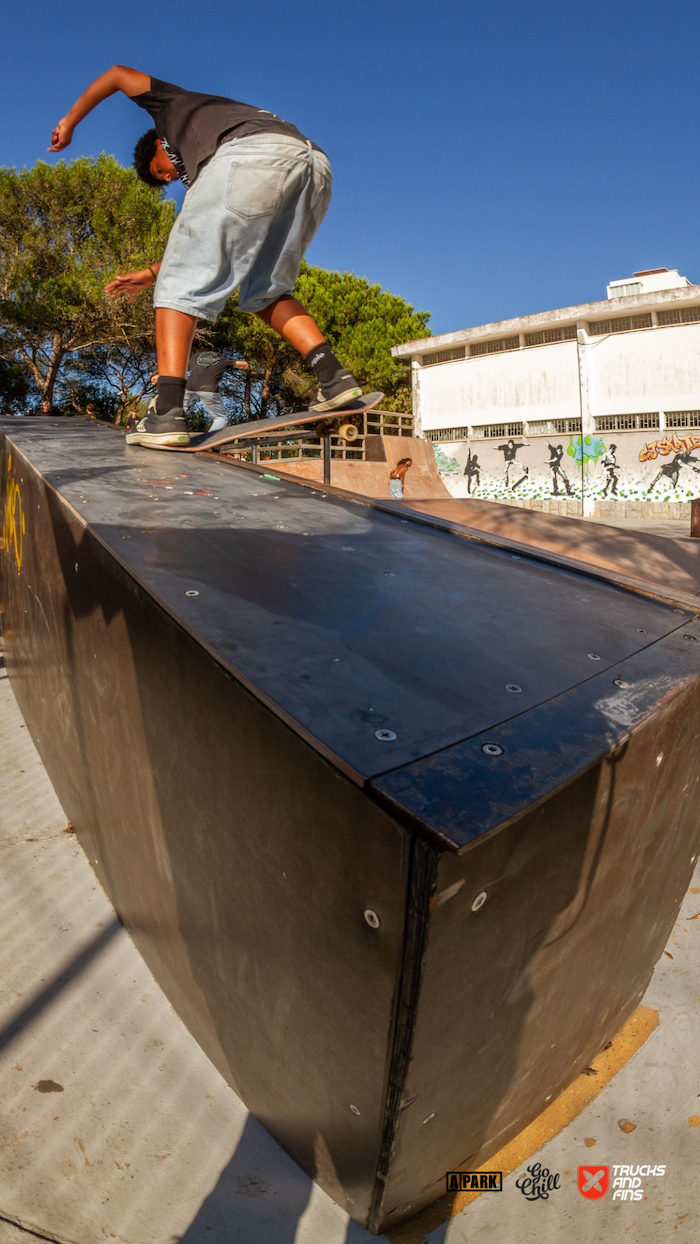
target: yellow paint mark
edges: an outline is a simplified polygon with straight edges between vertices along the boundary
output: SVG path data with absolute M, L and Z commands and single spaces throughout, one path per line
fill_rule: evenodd
M 588 1138 L 584 1138 L 584 1145 L 587 1147 L 593 1147 L 596 1143 L 596 1139 L 591 1137 L 586 1137 Z
M 610 1047 L 599 1054 L 589 1065 L 598 1073 L 594 1076 L 583 1073 L 526 1128 L 507 1145 L 488 1159 L 478 1170 L 502 1170 L 504 1178 L 533 1155 L 573 1120 L 596 1096 L 641 1047 L 658 1025 L 658 1013 L 652 1008 L 639 1006 L 613 1040 Z M 447 1193 L 404 1224 L 384 1232 L 392 1244 L 422 1244 L 425 1236 L 449 1219 L 455 1217 L 482 1192 Z
M 23 554 L 23 539 L 25 531 L 25 522 L 19 485 L 11 476 L 12 455 L 8 455 L 6 474 L 5 498 L 3 510 L 2 543 L 3 550 L 7 553 L 13 552 L 18 575 L 21 573 Z
M 693 1115 L 688 1117 L 688 1123 L 689 1127 L 694 1128 L 698 1127 L 700 1124 L 700 1116 L 696 1115 Z
M 636 1130 L 636 1125 L 630 1121 L 625 1119 L 620 1119 L 622 1120 L 618 1120 L 618 1126 L 624 1133 L 628 1134 Z

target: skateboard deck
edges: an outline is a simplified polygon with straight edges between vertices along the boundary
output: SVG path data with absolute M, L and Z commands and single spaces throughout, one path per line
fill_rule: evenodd
M 181 452 L 195 452 L 215 448 L 222 445 L 264 437 L 269 437 L 271 433 L 309 425 L 320 436 L 340 435 L 345 439 L 355 439 L 349 433 L 346 438 L 342 429 L 357 428 L 356 418 L 378 405 L 384 396 L 383 392 L 374 392 L 355 400 L 342 409 L 322 413 L 309 411 L 232 425 L 218 432 L 193 435 L 188 445 L 183 446 L 167 445 L 152 445 L 138 446 L 143 448 Z

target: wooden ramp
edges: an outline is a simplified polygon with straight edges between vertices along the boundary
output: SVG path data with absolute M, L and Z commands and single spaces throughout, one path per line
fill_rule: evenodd
M 367 453 L 377 456 L 374 460 L 358 461 L 332 459 L 331 481 L 333 486 L 377 499 L 390 499 L 390 473 L 401 458 L 409 457 L 413 460 L 404 479 L 404 496 L 407 501 L 440 499 L 451 500 L 451 495 L 443 483 L 436 466 L 431 443 L 421 439 L 395 436 L 366 437 Z M 273 463 L 275 472 L 307 480 L 323 482 L 323 465 L 321 459 L 301 459 Z

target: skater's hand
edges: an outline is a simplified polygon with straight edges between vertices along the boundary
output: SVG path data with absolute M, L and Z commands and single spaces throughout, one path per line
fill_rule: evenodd
M 106 295 L 113 299 L 125 296 L 130 305 L 139 293 L 155 284 L 153 274 L 149 267 L 131 272 L 123 276 L 118 276 L 111 282 L 105 286 Z
M 47 150 L 49 151 L 58 152 L 69 146 L 72 140 L 74 128 L 64 117 L 52 131 L 51 140 L 52 145 Z
M 243 370 L 249 370 L 250 364 L 244 360 L 240 360 L 235 363 L 235 368 Z

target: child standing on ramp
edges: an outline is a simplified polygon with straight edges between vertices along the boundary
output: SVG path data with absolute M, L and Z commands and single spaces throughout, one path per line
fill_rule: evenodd
M 149 113 L 155 125 L 137 143 L 133 161 L 140 179 L 156 187 L 180 179 L 187 188 L 184 204 L 172 230 L 162 259 L 112 281 L 105 289 L 110 297 L 126 296 L 130 301 L 154 283 L 159 389 L 145 416 L 127 436 L 128 444 L 187 446 L 189 439 L 184 413 L 185 379 L 197 319 L 214 322 L 238 285 L 240 309 L 256 314 L 298 350 L 319 379 L 318 399 L 309 409 L 321 413 L 341 409 L 363 393 L 353 375 L 340 364 L 312 317 L 292 295 L 302 259 L 330 204 L 332 178 L 328 157 L 293 125 L 267 111 L 220 96 L 192 92 L 118 64 L 96 79 L 53 130 L 50 151 L 60 152 L 70 145 L 75 127 L 98 103 L 120 90 Z

